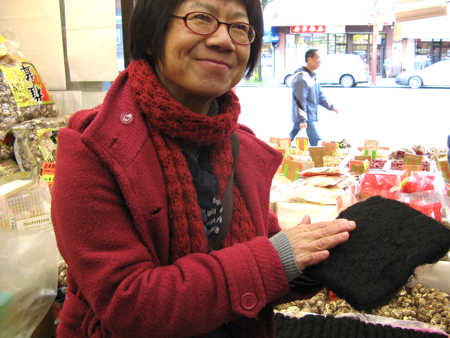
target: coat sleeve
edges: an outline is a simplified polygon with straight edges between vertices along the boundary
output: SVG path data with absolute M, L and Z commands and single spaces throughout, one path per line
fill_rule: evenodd
M 307 98 L 309 94 L 309 88 L 307 82 L 303 78 L 303 74 L 299 74 L 292 84 L 293 95 L 294 99 L 297 104 L 298 108 L 299 120 L 301 124 L 307 121 L 307 115 L 308 111 Z
M 332 104 L 328 103 L 327 99 L 323 93 L 322 89 L 321 88 L 320 84 L 317 84 L 317 88 L 319 96 L 319 104 L 325 108 L 329 110 L 333 109 L 332 108 Z
M 162 266 L 150 252 L 158 252 L 159 242 L 153 238 L 152 251 L 148 249 L 136 231 L 135 222 L 118 183 L 118 173 L 112 174 L 107 165 L 82 143 L 79 131 L 64 127 L 59 134 L 58 158 L 52 204 L 52 216 L 59 249 L 66 261 L 74 283 L 68 287 L 71 292 L 63 311 L 66 325 L 79 326 L 86 336 L 96 330 L 109 333 L 109 337 L 151 337 L 156 333 L 170 337 L 192 336 L 211 331 L 222 324 L 236 319 L 241 316 L 256 317 L 263 307 L 288 293 L 289 287 L 281 262 L 269 239 L 262 237 L 208 254 L 192 254 L 182 258 L 170 265 Z M 74 304 L 70 297 L 76 297 L 76 302 L 88 304 L 88 313 L 81 313 L 69 305 Z M 155 210 L 153 223 L 148 224 L 149 233 L 156 225 L 159 210 Z M 246 299 L 251 301 L 251 306 L 246 305 Z

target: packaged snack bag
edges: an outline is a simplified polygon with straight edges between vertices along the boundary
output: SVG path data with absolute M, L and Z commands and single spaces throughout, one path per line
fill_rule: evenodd
M 16 124 L 35 118 L 43 117 L 47 118 L 58 117 L 58 112 L 56 106 L 53 102 L 45 85 L 33 64 L 18 50 L 17 45 L 0 35 L 0 139 L 4 139 L 11 127 Z

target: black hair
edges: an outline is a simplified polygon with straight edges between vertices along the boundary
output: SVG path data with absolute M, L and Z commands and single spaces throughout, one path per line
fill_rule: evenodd
M 164 56 L 165 38 L 171 16 L 175 11 L 185 0 L 138 0 L 131 17 L 130 24 L 130 42 L 129 47 L 132 59 L 145 59 L 154 67 L 157 62 L 164 62 Z M 250 25 L 254 27 L 256 31 L 256 35 L 255 39 L 250 46 L 250 56 L 247 64 L 245 76 L 247 79 L 250 77 L 258 62 L 262 43 L 263 29 L 262 8 L 259 0 L 234 0 L 245 6 Z
M 309 57 L 314 58 L 315 54 L 315 52 L 318 52 L 318 49 L 312 48 L 310 50 L 309 48 L 305 54 L 305 62 L 307 63 Z

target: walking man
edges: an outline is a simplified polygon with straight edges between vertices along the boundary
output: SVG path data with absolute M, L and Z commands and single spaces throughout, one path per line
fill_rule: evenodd
M 299 131 L 306 128 L 306 132 L 311 146 L 317 146 L 321 139 L 317 132 L 314 123 L 318 121 L 317 113 L 319 104 L 328 110 L 332 110 L 338 113 L 338 110 L 331 104 L 329 104 L 323 93 L 319 84 L 316 80 L 316 75 L 314 71 L 319 68 L 321 61 L 319 53 L 317 49 L 309 49 L 305 55 L 306 65 L 296 74 L 292 84 L 292 112 L 291 117 L 294 124 L 290 136 L 292 143 Z

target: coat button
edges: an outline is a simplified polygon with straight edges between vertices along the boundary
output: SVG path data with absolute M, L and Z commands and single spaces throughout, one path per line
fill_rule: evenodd
M 125 124 L 129 124 L 133 121 L 133 117 L 131 113 L 130 113 L 125 112 L 121 114 L 120 118 L 121 122 Z
M 251 310 L 255 308 L 257 301 L 256 297 L 254 294 L 250 293 L 245 293 L 241 298 L 241 305 L 244 309 L 249 310 Z

